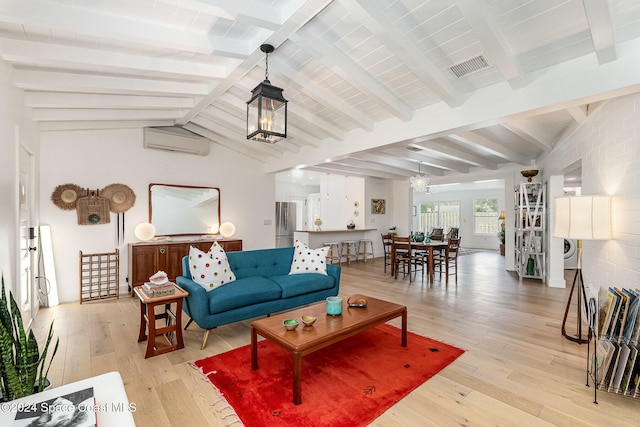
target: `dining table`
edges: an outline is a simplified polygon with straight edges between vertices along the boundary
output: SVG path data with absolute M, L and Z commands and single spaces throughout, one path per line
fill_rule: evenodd
M 433 283 L 434 279 L 435 264 L 434 261 L 434 251 L 439 250 L 443 250 L 447 248 L 448 244 L 448 240 L 441 240 L 443 241 L 415 242 L 411 242 L 411 249 L 414 250 L 427 252 L 427 266 L 428 282 L 429 284 Z M 392 244 L 391 259 L 391 275 L 395 277 L 395 248 Z

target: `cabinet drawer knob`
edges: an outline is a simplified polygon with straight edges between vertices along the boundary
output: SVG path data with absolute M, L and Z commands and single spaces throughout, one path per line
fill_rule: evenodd
M 159 250 L 160 253 L 163 254 L 166 252 L 166 248 L 164 247 L 160 247 Z

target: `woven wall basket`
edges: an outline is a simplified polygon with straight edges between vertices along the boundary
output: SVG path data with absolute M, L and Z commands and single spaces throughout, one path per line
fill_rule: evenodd
M 78 225 L 90 225 L 105 224 L 110 222 L 110 217 L 109 200 L 98 196 L 96 191 L 90 191 L 88 197 L 79 198 L 76 203 L 76 207 L 78 218 Z

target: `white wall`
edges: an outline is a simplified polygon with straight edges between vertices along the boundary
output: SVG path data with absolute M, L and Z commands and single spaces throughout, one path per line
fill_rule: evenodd
M 339 230 L 346 229 L 347 224 L 353 221 L 357 228 L 365 228 L 364 204 L 365 182 L 363 178 L 354 177 L 350 177 L 334 174 L 330 174 L 320 179 L 320 194 L 322 230 Z M 354 213 L 356 209 L 359 211 L 357 217 Z M 356 201 L 358 203 L 358 207 L 353 206 Z M 329 199 L 325 198 L 328 193 Z
M 257 249 L 275 246 L 274 212 L 275 176 L 263 173 L 263 164 L 216 145 L 207 157 L 142 149 L 142 129 L 59 132 L 43 132 L 41 136 L 41 223 L 51 225 L 55 262 L 61 302 L 78 301 L 79 278 L 78 271 L 79 250 L 88 253 L 113 252 L 116 248 L 120 248 L 120 283 L 125 284 L 128 266 L 127 243 L 136 242 L 133 232 L 137 223 L 148 221 L 148 184 L 161 183 L 221 187 L 221 221 L 232 221 L 236 227 L 236 237 L 243 239 L 243 249 Z M 125 213 L 125 237 L 123 245 L 118 246 L 116 235 L 116 215 L 111 213 L 111 224 L 78 226 L 76 211 L 63 211 L 52 204 L 50 197 L 56 185 L 72 183 L 84 188 L 99 189 L 113 183 L 121 183 L 129 186 L 136 193 L 136 202 L 133 208 Z M 265 220 L 271 220 L 270 225 L 264 225 Z
M 280 202 L 289 202 L 291 197 L 302 197 L 313 193 L 317 193 L 321 190 L 319 185 L 305 185 L 293 183 L 285 182 L 276 182 L 276 197 L 275 201 Z
M 578 160 L 582 160 L 582 195 L 612 195 L 612 223 L 613 241 L 583 241 L 583 274 L 585 282 L 595 288 L 612 286 L 638 288 L 640 273 L 640 171 L 640 93 L 610 100 L 592 112 L 586 122 L 554 148 L 542 164 L 545 176 L 562 174 L 563 169 Z

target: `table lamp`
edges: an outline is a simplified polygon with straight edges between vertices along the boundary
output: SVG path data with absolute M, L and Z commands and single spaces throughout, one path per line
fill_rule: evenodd
M 611 239 L 610 200 L 609 196 L 572 196 L 555 198 L 555 222 L 554 237 L 577 240 L 578 250 L 577 254 L 578 263 L 564 315 L 562 326 L 562 335 L 569 340 L 580 344 L 588 342 L 588 338 L 582 338 L 582 307 L 587 313 L 587 301 L 582 272 L 582 240 L 606 240 Z M 566 323 L 574 291 L 577 290 L 577 324 L 575 337 L 566 333 Z
M 150 223 L 141 223 L 136 226 L 134 230 L 134 234 L 139 240 L 143 241 L 147 241 L 152 240 L 155 236 L 156 232 L 156 228 Z
M 219 230 L 220 234 L 225 238 L 229 238 L 235 234 L 236 229 L 233 223 L 229 222 L 225 222 L 220 225 Z

